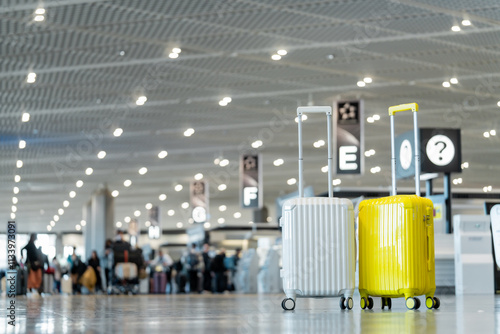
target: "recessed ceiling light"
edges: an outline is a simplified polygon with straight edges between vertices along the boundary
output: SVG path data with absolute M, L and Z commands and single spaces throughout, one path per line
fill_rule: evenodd
M 136 210 L 135 212 L 134 210 L 134 215 L 135 217 L 139 217 L 141 215 L 141 211 L 140 210 Z
M 50 224 L 53 228 L 55 225 L 55 221 L 51 220 L 53 221 L 50 221 Z
M 457 32 L 461 31 L 461 28 L 457 25 L 455 25 L 451 27 L 451 30 L 455 32 Z
M 176 225 L 177 228 L 182 228 L 183 227 L 183 223 L 182 222 L 178 222 Z
M 177 53 L 172 52 L 170 53 L 169 54 L 169 58 L 174 59 L 178 58 L 179 56 L 179 54 Z
M 81 188 L 83 186 L 84 182 L 82 180 L 78 180 L 76 183 L 76 187 L 79 188 Z
M 194 177 L 195 180 L 199 180 L 203 179 L 204 175 L 201 173 L 197 173 Z
M 490 137 L 490 133 L 487 131 L 483 133 L 483 135 L 485 138 L 489 138 Z
M 64 214 L 64 210 L 61 208 L 59 208 L 58 211 L 58 213 L 60 216 Z
M 16 194 L 20 193 L 19 192 L 19 188 L 18 187 L 14 187 L 13 189 L 13 193 Z
M 237 219 L 241 218 L 241 213 L 239 212 L 235 212 L 233 215 L 233 217 Z
M 181 48 L 175 47 L 172 49 L 172 53 L 176 53 L 178 54 L 182 52 Z
M 168 215 L 169 216 L 173 216 L 175 214 L 175 210 L 171 209 L 170 210 L 169 209 L 167 213 Z
M 121 50 L 119 53 L 120 56 L 124 56 L 126 54 L 124 50 Z
M 225 205 L 220 205 L 219 207 L 219 211 L 223 212 L 227 210 L 227 206 Z
M 325 141 L 323 140 L 319 140 L 315 142 L 314 142 L 313 146 L 316 148 L 319 148 L 325 145 Z
M 124 184 L 125 187 L 129 187 L 132 183 L 132 181 L 128 179 L 126 180 L 125 180 L 123 184 Z
M 273 162 L 274 166 L 280 166 L 284 164 L 284 160 L 280 158 L 281 159 L 277 159 Z
M 120 137 L 122 135 L 123 131 L 123 129 L 121 128 L 116 128 L 113 133 L 114 136 L 116 137 Z
M 341 180 L 339 179 L 334 179 L 332 182 L 333 186 L 336 186 L 341 184 Z
M 63 202 L 63 206 L 65 207 L 68 207 L 70 204 L 70 202 L 66 200 Z
M 374 80 L 370 77 L 366 77 L 362 80 L 366 83 L 372 83 L 373 81 Z
M 90 168 L 90 167 L 86 169 L 85 172 L 86 175 L 91 175 L 93 172 L 93 168 Z
M 26 81 L 28 82 L 26 83 L 34 83 L 36 80 L 36 75 L 37 77 L 36 73 L 32 72 L 31 72 L 29 73 L 28 73 Z
M 231 103 L 232 102 L 232 98 L 227 96 L 223 98 L 222 101 L 225 101 L 227 103 Z
M 461 164 L 461 168 L 464 169 L 470 168 L 469 167 L 469 163 L 467 162 L 465 162 Z
M 19 175 L 15 175 L 14 181 L 17 183 L 21 181 L 21 176 Z
M 452 84 L 458 84 L 458 79 L 454 77 L 452 78 L 450 78 L 449 82 Z
M 365 87 L 366 85 L 367 84 L 363 81 L 358 81 L 357 84 L 358 87 Z
M 26 141 L 22 140 L 20 140 L 19 143 L 19 149 L 24 149 L 26 146 Z
M 38 15 L 42 15 L 46 13 L 44 12 L 46 12 L 44 8 L 38 8 L 35 10 L 35 14 Z
M 57 222 L 59 221 L 59 216 L 58 215 L 54 215 L 53 218 L 54 221 Z
M 180 192 L 183 188 L 183 186 L 181 184 L 177 184 L 174 188 L 175 191 Z
M 195 132 L 196 131 L 192 128 L 189 128 L 184 131 L 184 136 L 188 137 L 192 136 Z
M 28 122 L 30 119 L 30 114 L 26 112 L 25 111 L 22 115 L 22 122 Z
M 139 96 L 136 101 L 136 105 L 140 106 L 144 105 L 147 100 L 147 97 L 143 95 L 144 96 Z
M 161 201 L 165 201 L 167 199 L 167 195 L 165 194 L 160 194 L 159 197 L 160 202 Z
M 490 130 L 490 132 L 489 132 L 491 136 L 496 136 L 496 130 L 492 129 L 494 130 Z
M 228 159 L 224 159 L 222 160 L 221 160 L 219 165 L 222 167 L 224 167 L 228 165 L 229 165 L 229 161 Z
M 226 106 L 229 104 L 225 101 L 221 100 L 220 102 L 219 100 L 219 105 L 222 106 Z
M 303 114 L 301 118 L 301 119 L 303 122 L 307 120 L 308 118 L 308 116 L 304 114 Z M 295 117 L 295 122 L 298 123 L 298 117 Z
M 85 220 L 81 220 L 80 224 L 81 226 L 85 226 L 86 225 L 86 221 Z
M 374 174 L 380 172 L 381 170 L 382 169 L 378 166 L 372 168 L 371 167 L 370 172 Z
M 17 204 L 18 202 L 18 198 L 16 197 L 12 197 L 12 202 L 13 204 Z
M 161 159 L 163 159 L 168 156 L 168 152 L 164 150 L 160 152 L 159 151 L 158 157 Z
M 497 104 L 498 107 L 500 107 L 500 101 L 498 101 Z
M 211 225 L 209 222 L 205 222 L 204 224 L 204 228 L 208 229 L 209 227 L 210 229 Z
M 257 140 L 255 141 L 250 145 L 254 148 L 258 148 L 262 146 L 263 144 L 264 143 L 260 140 Z
M 283 56 L 287 55 L 287 50 L 283 49 L 281 49 L 277 51 L 277 54 L 281 56 Z
M 100 151 L 97 155 L 97 156 L 99 159 L 103 159 L 106 155 L 106 152 L 104 151 Z
M 76 230 L 79 231 L 81 230 L 81 227 L 78 223 L 75 227 Z
M 443 87 L 447 88 L 451 87 L 451 86 L 450 82 L 446 81 L 445 80 L 442 84 Z
M 115 197 L 119 196 L 119 191 L 117 190 L 113 190 L 111 194 L 113 196 L 111 197 Z
M 11 213 L 10 215 L 11 219 L 15 219 L 16 218 L 16 214 L 15 213 Z
M 221 191 L 223 191 L 227 189 L 227 185 L 225 184 L 221 184 L 218 186 L 218 190 Z
M 76 192 L 74 191 L 70 191 L 69 196 L 70 198 L 74 198 L 76 196 Z
M 225 223 L 225 219 L 223 218 L 219 218 L 218 221 L 219 224 L 224 224 Z
M 17 168 L 22 168 L 23 166 L 23 161 L 21 160 L 17 160 L 16 165 Z
M 321 170 L 323 173 L 327 173 L 328 171 L 328 166 L 323 166 L 321 169 Z
M 152 203 L 147 203 L 145 206 L 146 209 L 149 210 L 153 207 Z
M 149 170 L 145 167 L 143 167 L 139 169 L 138 173 L 141 175 L 143 175 L 147 173 L 148 171 Z
M 373 120 L 377 121 L 380 120 L 380 115 L 376 114 L 375 114 L 372 116 Z
M 368 117 L 367 120 L 368 123 L 374 123 L 375 119 L 374 121 L 373 117 Z
M 183 202 L 181 205 L 182 208 L 185 209 L 189 208 L 189 203 L 187 202 Z
M 287 180 L 287 183 L 288 185 L 292 185 L 296 184 L 297 180 L 295 178 L 291 178 Z
M 116 221 L 116 226 L 117 228 L 121 228 L 122 226 L 122 224 L 119 220 L 117 223 Z
M 281 59 L 281 56 L 277 54 L 273 54 L 271 57 L 271 59 L 276 61 Z
M 49 225 L 46 227 L 48 229 L 46 230 L 50 232 L 52 229 L 53 228 Z
M 469 26 L 471 25 L 471 21 L 467 19 L 463 19 L 465 20 L 462 20 L 461 24 L 464 26 Z
M 130 223 L 131 219 L 129 216 L 126 216 L 124 219 L 124 220 L 126 223 Z

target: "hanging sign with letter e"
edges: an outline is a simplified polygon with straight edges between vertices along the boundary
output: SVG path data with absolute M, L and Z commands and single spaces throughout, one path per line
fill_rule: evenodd
M 261 165 L 261 156 L 259 155 L 245 154 L 240 157 L 240 200 L 242 208 L 261 208 L 263 205 L 262 180 Z
M 334 138 L 335 142 L 336 174 L 359 174 L 363 173 L 364 163 L 362 152 L 364 148 L 363 131 L 363 100 L 355 101 L 341 101 L 334 104 L 335 114 L 335 131 L 336 135 Z

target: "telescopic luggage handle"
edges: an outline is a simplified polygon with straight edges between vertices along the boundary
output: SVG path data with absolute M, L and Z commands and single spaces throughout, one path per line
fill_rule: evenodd
M 303 197 L 304 193 L 303 184 L 303 159 L 302 136 L 302 115 L 306 113 L 325 113 L 327 117 L 327 129 L 328 163 L 328 191 L 329 197 L 333 197 L 332 172 L 332 108 L 329 106 L 310 106 L 306 107 L 297 107 L 298 129 L 298 136 L 299 156 L 298 160 L 299 170 L 299 197 Z
M 392 190 L 391 195 L 393 196 L 397 195 L 396 184 L 396 165 L 395 142 L 394 115 L 397 112 L 411 110 L 413 114 L 414 132 L 414 143 L 415 148 L 414 152 L 415 174 L 415 184 L 416 192 L 417 196 L 420 196 L 420 150 L 418 136 L 418 118 L 417 120 L 418 104 L 416 103 L 406 103 L 408 104 L 403 104 L 389 107 L 388 111 L 390 116 L 391 138 L 391 160 L 392 182 Z

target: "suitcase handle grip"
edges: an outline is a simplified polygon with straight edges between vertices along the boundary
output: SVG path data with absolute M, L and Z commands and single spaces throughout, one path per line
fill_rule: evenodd
M 403 111 L 410 110 L 413 112 L 418 112 L 418 104 L 416 103 L 406 103 L 408 104 L 403 104 L 389 107 L 388 112 L 389 110 L 389 115 L 393 117 L 394 113 Z
M 391 156 L 392 186 L 391 195 L 393 196 L 397 195 L 396 182 L 396 166 L 395 141 L 394 118 L 394 113 L 402 111 L 411 110 L 413 114 L 414 132 L 414 147 L 415 145 L 414 154 L 415 176 L 415 181 L 416 195 L 420 197 L 420 153 L 418 127 L 418 121 L 417 117 L 418 105 L 417 103 L 408 103 L 389 107 L 390 122 L 391 134 Z
M 333 197 L 332 170 L 332 108 L 329 106 L 309 106 L 305 107 L 297 107 L 298 129 L 298 138 L 299 156 L 298 160 L 299 170 L 299 182 L 298 186 L 299 190 L 299 197 L 303 197 L 304 193 L 303 180 L 303 159 L 302 136 L 302 115 L 305 113 L 325 113 L 327 117 L 327 121 L 328 165 L 328 189 L 329 197 Z

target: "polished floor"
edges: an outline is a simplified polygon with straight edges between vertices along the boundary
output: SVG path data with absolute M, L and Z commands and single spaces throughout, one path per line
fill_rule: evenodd
M 232 294 L 230 295 L 150 295 L 128 296 L 66 296 L 62 295 L 33 299 L 19 296 L 16 300 L 16 325 L 15 329 L 8 325 L 6 316 L 0 316 L 0 331 L 22 333 L 212 333 L 411 333 L 500 333 L 500 297 L 486 296 L 475 296 L 460 298 L 453 296 L 441 296 L 441 306 L 439 310 L 430 311 L 423 307 L 416 311 L 407 311 L 401 298 L 393 300 L 392 311 L 380 310 L 380 299 L 376 300 L 373 310 L 360 310 L 359 305 L 359 296 L 355 296 L 355 308 L 351 311 L 341 311 L 338 305 L 338 298 L 324 299 L 298 299 L 296 309 L 286 312 L 281 309 L 282 295 L 248 295 Z M 3 296 L 0 300 L 0 310 L 6 310 L 9 300 Z

